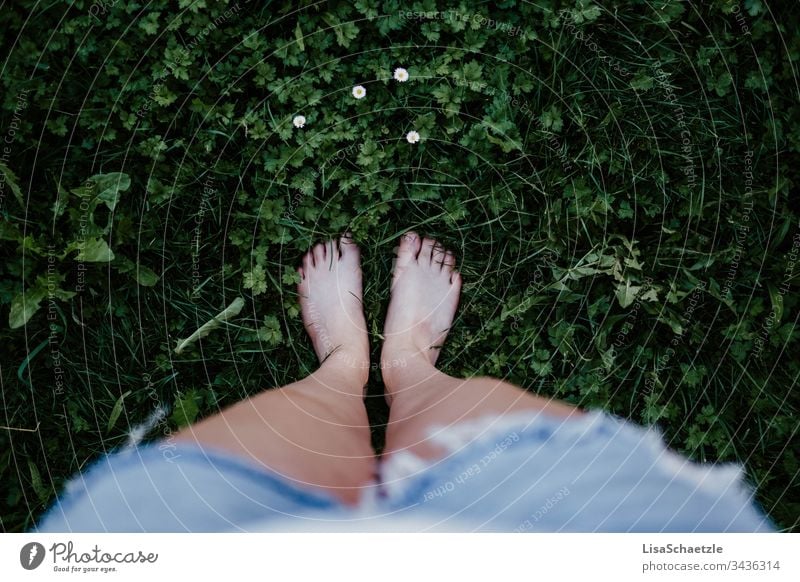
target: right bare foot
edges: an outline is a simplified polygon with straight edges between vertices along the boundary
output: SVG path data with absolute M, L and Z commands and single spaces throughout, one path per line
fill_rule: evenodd
M 384 331 L 384 340 L 381 357 L 384 374 L 393 367 L 409 358 L 423 357 L 433 365 L 436 361 L 452 323 L 458 305 L 461 286 L 461 275 L 454 269 L 456 257 L 433 239 L 421 239 L 415 232 L 410 232 L 401 237 L 397 259 L 394 269 L 390 301 Z

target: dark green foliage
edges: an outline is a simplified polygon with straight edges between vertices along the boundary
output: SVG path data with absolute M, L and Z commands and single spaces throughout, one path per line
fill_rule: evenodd
M 478 4 L 386 1 L 271 3 L 180 0 L 153 6 L 128 1 L 20 2 L 3 7 L 0 197 L 0 373 L 4 415 L 0 422 L 0 530 L 28 529 L 71 474 L 122 442 L 159 405 L 171 409 L 151 436 L 159 437 L 260 390 L 294 381 L 316 365 L 296 308 L 294 266 L 311 242 L 351 229 L 363 249 L 366 310 L 376 351 L 386 304 L 393 248 L 400 233 L 412 228 L 438 237 L 458 253 L 465 283 L 461 309 L 441 362 L 454 375 L 493 375 L 585 407 L 598 407 L 663 429 L 671 446 L 700 461 L 743 461 L 762 505 L 783 529 L 799 527 L 798 477 L 798 288 L 800 232 L 797 192 L 800 147 L 798 18 L 785 3 L 756 0 L 590 2 L 578 0 Z M 172 349 L 239 296 L 246 299 L 241 313 L 177 355 Z M 378 397 L 369 399 L 378 448 L 385 411 Z M 373 371 L 369 395 L 381 395 L 380 373 Z M 408 83 L 391 80 L 397 66 L 410 70 Z M 368 90 L 365 99 L 355 100 L 350 90 L 359 83 Z M 404 139 L 412 128 L 423 136 L 416 145 Z M 291 125 L 298 113 L 308 118 L 303 130 Z

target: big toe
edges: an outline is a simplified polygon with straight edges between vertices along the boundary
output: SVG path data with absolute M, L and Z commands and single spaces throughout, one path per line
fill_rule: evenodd
M 402 236 L 400 242 L 397 252 L 397 258 L 396 267 L 401 269 L 416 261 L 420 250 L 421 240 L 419 236 L 414 231 L 409 231 Z
M 360 264 L 360 249 L 353 239 L 351 234 L 348 232 L 343 235 L 339 240 L 339 252 L 340 260 L 345 266 L 356 267 Z

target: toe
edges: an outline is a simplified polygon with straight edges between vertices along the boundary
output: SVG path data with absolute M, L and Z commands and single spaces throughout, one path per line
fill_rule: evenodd
M 316 267 L 321 267 L 325 265 L 326 255 L 326 250 L 324 244 L 316 244 L 313 249 L 314 263 Z
M 446 255 L 446 251 L 443 245 L 436 241 L 432 253 L 432 263 L 440 268 L 444 266 Z
M 401 237 L 400 243 L 397 253 L 397 258 L 396 267 L 402 268 L 415 261 L 420 250 L 421 243 L 421 239 L 415 232 L 409 231 Z
M 326 258 L 329 264 L 333 261 L 338 261 L 340 257 L 338 242 L 336 239 L 331 239 L 324 244 L 326 254 Z
M 435 244 L 435 240 L 427 238 L 423 239 L 420 251 L 418 258 L 418 261 L 423 264 L 430 264 Z
M 353 239 L 351 233 L 347 232 L 339 239 L 340 260 L 351 262 L 353 261 L 358 262 L 360 255 L 360 249 Z
M 446 251 L 445 256 L 443 262 L 443 269 L 447 271 L 451 271 L 455 266 L 455 254 L 450 251 Z
M 300 281 L 297 285 L 297 290 L 299 298 L 301 302 L 308 296 L 309 288 L 309 282 L 305 275 L 306 271 L 303 267 L 299 267 L 297 271 L 300 276 Z
M 456 271 L 452 271 L 450 278 L 451 283 L 456 293 L 459 293 L 461 288 L 462 280 L 460 273 Z
M 314 254 L 313 249 L 306 253 L 303 257 L 302 262 L 302 267 L 304 270 L 304 275 L 308 273 L 313 269 L 315 265 Z

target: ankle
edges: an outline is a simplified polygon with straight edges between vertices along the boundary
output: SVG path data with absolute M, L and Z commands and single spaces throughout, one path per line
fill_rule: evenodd
M 433 375 L 441 373 L 435 367 L 427 350 L 422 350 L 412 346 L 394 346 L 384 344 L 381 356 L 381 372 L 388 400 L 392 398 L 393 393 L 402 391 L 429 378 Z
M 383 345 L 381 352 L 381 371 L 384 378 L 388 375 L 400 374 L 409 367 L 427 364 L 432 365 L 429 359 L 425 357 L 424 350 L 412 344 L 390 340 L 386 340 Z
M 350 387 L 357 388 L 361 390 L 367 383 L 369 375 L 369 359 L 358 352 L 342 349 L 337 349 L 327 356 L 320 366 L 319 370 L 329 374 L 334 374 L 339 377 Z
M 392 360 L 408 361 L 413 360 L 415 361 L 420 358 L 425 359 L 429 364 L 433 365 L 435 361 L 435 356 L 432 351 L 430 345 L 421 340 L 422 334 L 416 334 L 409 333 L 405 334 L 396 334 L 388 337 L 384 340 L 382 348 L 381 358 L 385 365 Z

